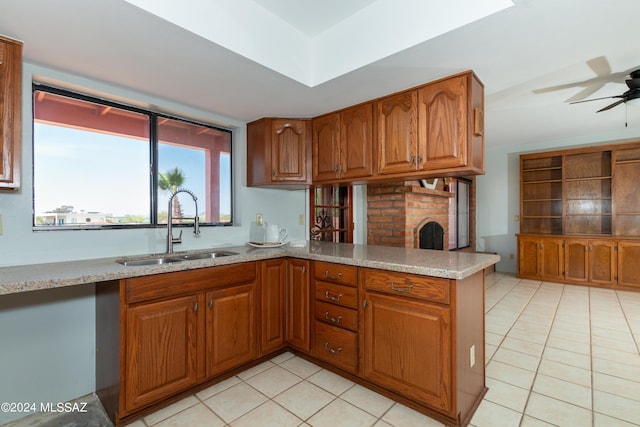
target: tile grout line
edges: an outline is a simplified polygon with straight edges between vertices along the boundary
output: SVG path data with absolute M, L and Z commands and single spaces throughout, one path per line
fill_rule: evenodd
M 538 376 L 539 369 L 542 362 L 543 357 L 546 350 L 549 339 L 553 325 L 557 316 L 560 304 L 565 291 L 565 285 L 562 284 L 562 289 L 559 297 L 557 301 L 555 309 L 553 313 L 552 320 L 549 327 L 545 341 L 543 345 L 543 350 L 540 356 L 536 370 L 534 374 L 526 401 L 521 414 L 521 419 L 519 425 L 521 427 L 524 421 L 524 418 L 526 414 L 526 410 L 529 404 L 536 380 Z M 541 282 L 540 285 L 536 291 L 536 294 L 542 287 L 544 282 Z M 546 420 L 539 420 L 552 425 L 552 423 Z M 538 418 L 531 416 L 531 418 L 538 419 Z

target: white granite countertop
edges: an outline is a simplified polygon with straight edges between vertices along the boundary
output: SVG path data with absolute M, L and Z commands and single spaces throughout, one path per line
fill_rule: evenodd
M 146 266 L 125 266 L 117 262 L 121 257 L 93 259 L 63 262 L 0 267 L 0 295 L 25 292 L 59 287 L 79 285 L 139 276 L 260 260 L 287 256 L 305 259 L 330 262 L 452 279 L 462 279 L 498 262 L 501 257 L 492 254 L 442 251 L 348 244 L 338 244 L 322 242 L 308 242 L 305 247 L 296 248 L 285 246 L 278 248 L 254 248 L 247 246 L 213 248 L 209 251 L 220 250 L 236 252 L 237 255 L 216 258 Z M 135 259 L 139 257 L 126 257 L 126 259 Z M 188 252 L 173 254 L 178 255 Z

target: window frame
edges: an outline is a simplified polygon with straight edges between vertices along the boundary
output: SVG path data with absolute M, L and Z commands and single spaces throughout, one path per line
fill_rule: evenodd
M 31 171 L 32 175 L 31 189 L 32 193 L 32 218 L 31 222 L 33 231 L 72 230 L 142 229 L 166 228 L 167 224 L 159 222 L 158 207 L 159 199 L 158 194 L 159 190 L 158 183 L 159 178 L 158 163 L 158 122 L 162 119 L 168 119 L 229 133 L 229 172 L 230 222 L 201 222 L 200 227 L 222 227 L 234 225 L 234 197 L 235 193 L 234 182 L 234 163 L 233 150 L 235 135 L 234 130 L 210 123 L 121 103 L 115 101 L 57 87 L 34 81 L 32 85 L 31 97 L 32 111 Z M 120 223 L 92 225 L 86 224 L 72 225 L 36 226 L 35 197 L 35 134 L 34 129 L 36 121 L 34 96 L 36 91 L 41 91 L 82 101 L 120 109 L 148 116 L 149 120 L 149 162 L 148 166 L 150 175 L 149 184 L 150 210 L 149 212 L 149 224 L 139 224 L 135 223 L 127 224 Z M 171 227 L 193 227 L 192 222 L 185 223 L 173 223 Z

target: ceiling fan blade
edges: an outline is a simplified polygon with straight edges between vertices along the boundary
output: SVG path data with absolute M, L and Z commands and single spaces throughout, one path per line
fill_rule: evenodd
M 586 61 L 587 64 L 597 76 L 606 76 L 610 75 L 612 71 L 609 63 L 605 56 L 600 56 Z
M 588 102 L 599 100 L 616 98 L 620 98 L 623 96 L 619 96 L 612 96 L 597 98 L 590 99 L 577 101 L 570 102 L 570 104 L 574 104 Z
M 616 106 L 625 102 L 624 98 L 619 100 L 597 111 L 598 112 L 600 112 L 608 110 Z

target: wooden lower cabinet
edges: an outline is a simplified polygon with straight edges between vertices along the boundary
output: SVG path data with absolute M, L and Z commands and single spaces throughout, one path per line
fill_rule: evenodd
M 289 345 L 304 352 L 309 352 L 311 343 L 310 318 L 310 262 L 306 260 L 296 259 L 289 259 L 287 262 L 287 340 Z
M 564 257 L 565 263 L 565 280 L 569 281 L 590 283 L 611 285 L 615 285 L 617 280 L 616 275 L 616 241 L 600 240 L 576 239 L 567 239 L 565 242 L 565 253 Z
M 518 235 L 518 277 L 554 281 L 564 283 L 634 290 L 640 287 L 640 243 L 637 239 L 606 237 L 594 237 L 552 236 L 548 237 L 542 236 Z M 565 249 L 561 252 L 557 251 L 561 244 Z M 557 268 L 560 263 L 564 264 L 562 270 Z M 541 265 L 553 266 L 544 270 Z M 563 274 L 555 275 L 559 271 L 563 271 Z
M 289 258 L 281 258 L 146 276 L 102 283 L 96 287 L 96 322 L 97 326 L 96 389 L 105 409 L 116 425 L 128 422 L 193 388 L 229 375 L 231 371 L 256 364 L 288 346 L 297 353 L 451 426 L 467 425 L 486 391 L 484 380 L 484 271 L 461 280 L 444 279 L 331 263 Z
M 284 259 L 275 259 L 260 262 L 261 280 L 261 300 L 260 304 L 261 310 L 261 333 L 260 350 L 261 354 L 267 354 L 282 348 L 286 343 L 286 303 L 287 281 L 287 261 Z
M 211 377 L 255 359 L 258 354 L 257 346 L 256 301 L 256 283 L 251 283 L 208 292 L 206 296 L 207 303 L 206 326 L 206 376 Z
M 618 284 L 624 286 L 640 289 L 640 242 L 627 242 L 620 241 L 618 244 Z
M 359 276 L 361 294 L 360 315 L 361 377 L 410 400 L 409 405 L 418 405 L 417 408 L 447 425 L 467 425 L 487 390 L 485 386 L 484 339 L 484 271 L 479 272 L 460 280 L 429 277 L 365 268 L 360 268 Z
M 198 314 L 198 295 L 190 295 L 169 300 L 138 305 L 127 310 L 127 324 L 125 390 L 125 407 L 127 412 L 143 407 L 191 386 L 197 383 L 197 348 Z
M 556 238 L 520 237 L 518 245 L 519 250 L 518 269 L 519 277 L 530 278 L 539 278 L 552 281 L 557 280 L 561 280 L 564 276 L 564 240 Z
M 449 308 L 404 297 L 365 292 L 364 299 L 367 303 L 364 309 L 363 348 L 363 374 L 367 379 L 445 412 L 450 412 L 452 401 L 451 330 L 451 316 Z

